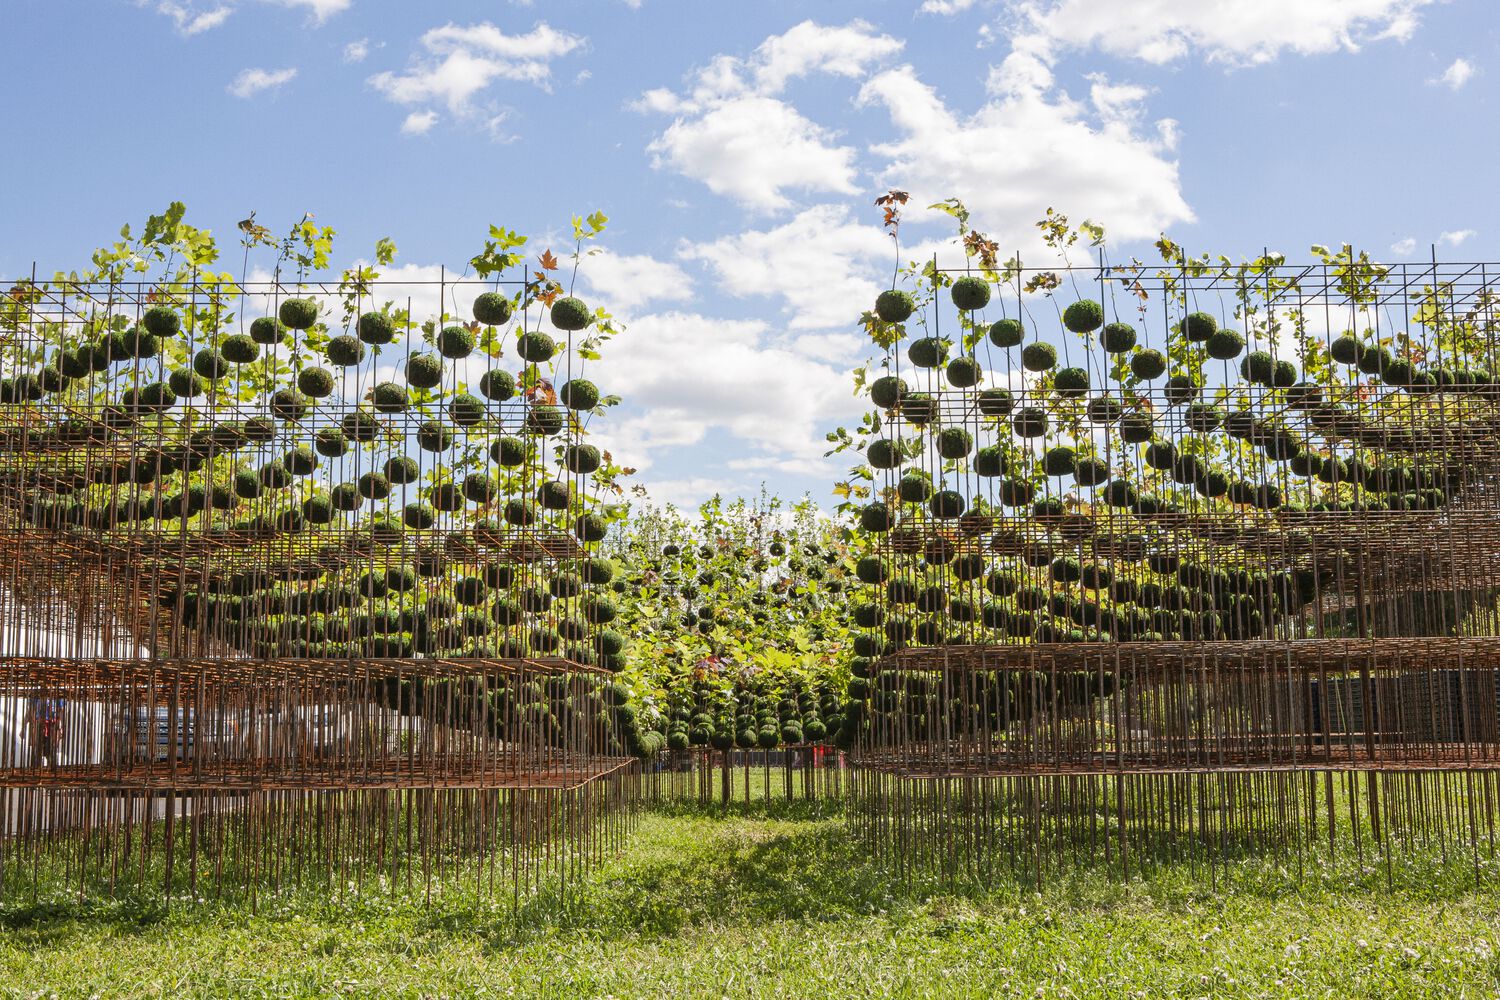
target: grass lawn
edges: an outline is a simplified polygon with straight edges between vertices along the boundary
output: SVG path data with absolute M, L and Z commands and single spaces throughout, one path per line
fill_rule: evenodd
M 1299 890 L 1272 863 L 1242 864 L 1215 887 L 1184 869 L 1165 867 L 1121 883 L 1098 873 L 1057 874 L 1039 888 L 1010 884 L 988 892 L 957 893 L 891 883 L 846 835 L 841 819 L 826 806 L 759 802 L 718 809 L 686 805 L 647 812 L 627 852 L 599 870 L 564 906 L 542 900 L 516 918 L 502 905 L 450 899 L 432 907 L 380 898 L 335 903 L 295 893 L 263 902 L 258 914 L 230 904 L 173 905 L 127 901 L 83 906 L 67 900 L 0 910 L 0 994 L 8 996 L 344 996 L 885 997 L 1371 997 L 1500 997 L 1500 895 L 1473 888 L 1472 872 L 1400 870 L 1395 891 L 1387 889 L 1385 868 L 1310 871 Z

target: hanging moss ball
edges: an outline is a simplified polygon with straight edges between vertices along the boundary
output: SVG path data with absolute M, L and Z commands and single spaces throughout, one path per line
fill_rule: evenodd
M 1025 438 L 1042 436 L 1046 433 L 1049 425 L 1048 417 L 1045 411 L 1038 407 L 1023 407 L 1015 413 L 1011 421 L 1014 432 L 1019 436 Z
M 1102 424 L 1112 424 L 1121 419 L 1124 409 L 1122 402 L 1114 397 L 1103 396 L 1090 401 L 1086 408 L 1086 415 L 1091 422 Z
M 1211 432 L 1219 427 L 1222 423 L 1225 415 L 1223 411 L 1217 407 L 1207 403 L 1195 402 L 1188 406 L 1184 412 L 1184 424 L 1188 429 L 1201 433 Z
M 462 326 L 454 325 L 444 328 L 437 334 L 436 345 L 440 354 L 445 357 L 455 359 L 467 357 L 472 353 L 475 345 L 474 337 L 470 330 Z
M 352 441 L 363 442 L 369 442 L 374 440 L 381 434 L 382 426 L 377 418 L 369 412 L 358 410 L 347 414 L 340 420 L 340 428 L 345 436 Z
M 1198 394 L 1200 387 L 1192 376 L 1184 374 L 1179 374 L 1171 377 L 1167 380 L 1163 389 L 1163 395 L 1168 405 L 1175 406 L 1192 399 Z
M 1206 342 L 1218 329 L 1217 320 L 1210 314 L 1203 312 L 1194 312 L 1185 317 L 1179 324 L 1179 330 L 1189 341 L 1197 343 Z
M 272 462 L 262 466 L 259 472 L 260 480 L 263 486 L 269 489 L 282 489 L 287 487 L 291 484 L 292 478 L 285 465 L 279 462 Z
M 1394 354 L 1385 346 L 1372 346 L 1362 351 L 1356 363 L 1359 370 L 1366 375 L 1379 376 L 1391 365 L 1395 362 Z
M 1137 351 L 1131 358 L 1130 365 L 1132 372 L 1139 380 L 1151 380 L 1159 377 L 1165 373 L 1167 365 L 1165 357 L 1158 351 L 1151 349 Z
M 607 524 L 601 515 L 590 513 L 579 516 L 574 522 L 574 535 L 586 543 L 595 543 L 603 541 L 607 536 Z
M 946 368 L 946 378 L 950 385 L 959 388 L 968 388 L 979 384 L 983 376 L 983 370 L 976 359 L 965 356 L 950 361 Z
M 407 383 L 415 388 L 424 389 L 434 388 L 441 383 L 444 373 L 444 366 L 440 357 L 426 354 L 415 354 L 406 361 L 405 376 Z
M 987 282 L 981 278 L 973 276 L 964 276 L 954 281 L 951 290 L 951 297 L 954 304 L 959 310 L 968 311 L 984 308 L 991 298 L 991 290 Z
M 409 407 L 410 399 L 408 391 L 405 387 L 393 382 L 383 382 L 375 386 L 371 393 L 371 401 L 376 411 L 383 413 L 397 413 L 405 411 Z
M 1024 338 L 1024 330 L 1018 319 L 1000 319 L 990 326 L 988 333 L 991 343 L 998 347 L 1005 348 L 1012 348 L 1020 345 Z
M 996 388 L 981 391 L 976 398 L 976 405 L 980 413 L 986 416 L 998 417 L 1010 414 L 1013 404 L 1013 397 L 1009 390 Z
M 346 334 L 342 334 L 331 339 L 326 346 L 325 351 L 328 361 L 335 366 L 346 367 L 359 365 L 364 359 L 366 352 L 365 346 L 356 338 Z
M 328 457 L 340 457 L 348 452 L 350 444 L 348 439 L 339 427 L 324 427 L 317 431 L 314 441 L 314 447 L 318 454 Z
M 933 337 L 925 337 L 914 340 L 908 347 L 907 355 L 912 364 L 920 368 L 935 368 L 943 365 L 947 357 L 949 346 L 946 342 L 939 338 Z
M 412 458 L 405 456 L 396 456 L 387 460 L 383 466 L 383 473 L 390 483 L 399 485 L 412 483 L 420 479 L 420 468 L 418 463 Z
M 1118 354 L 1129 351 L 1137 343 L 1137 332 L 1129 323 L 1115 322 L 1104 326 L 1101 336 L 1101 342 L 1105 352 Z
M 598 388 L 593 382 L 585 379 L 573 379 L 563 385 L 559 392 L 559 399 L 569 408 L 578 411 L 586 411 L 594 409 L 599 403 L 600 395 Z
M 484 473 L 471 473 L 463 479 L 462 490 L 465 498 L 472 502 L 479 503 L 488 503 L 494 499 L 498 489 L 495 479 Z
M 1174 444 L 1168 441 L 1154 441 L 1145 449 L 1144 458 L 1147 465 L 1159 471 L 1168 471 L 1172 469 L 1177 459 L 1177 451 Z
M 1299 377 L 1299 373 L 1295 365 L 1291 361 L 1280 360 L 1275 362 L 1273 369 L 1271 385 L 1276 388 L 1286 389 L 1296 385 Z
M 905 291 L 892 289 L 882 292 L 876 297 L 875 312 L 879 319 L 887 323 L 902 323 L 911 316 L 915 308 L 915 303 L 911 295 Z
M 480 393 L 486 398 L 493 401 L 502 402 L 514 397 L 517 387 L 515 376 L 508 371 L 501 369 L 492 369 L 487 371 L 481 376 L 479 384 Z
M 566 331 L 577 331 L 586 328 L 593 320 L 588 306 L 580 299 L 569 296 L 557 300 L 552 306 L 550 312 L 550 320 L 556 328 Z
M 1352 335 L 1344 334 L 1334 340 L 1330 346 L 1330 355 L 1335 362 L 1346 365 L 1352 365 L 1357 364 L 1364 350 L 1363 346 L 1357 338 Z
M 572 473 L 585 475 L 592 474 L 600 468 L 601 462 L 601 454 L 598 448 L 592 445 L 569 445 L 564 451 L 564 465 Z
M 227 375 L 230 369 L 229 362 L 219 350 L 212 348 L 205 348 L 198 351 L 194 356 L 192 364 L 194 372 L 203 378 L 209 380 L 216 380 Z
M 1242 362 L 1240 370 L 1242 378 L 1248 381 L 1269 386 L 1274 378 L 1275 366 L 1275 359 L 1267 351 L 1253 351 L 1246 355 Z
M 937 418 L 938 412 L 938 401 L 926 393 L 913 392 L 908 394 L 901 399 L 900 410 L 901 414 L 910 422 L 917 425 L 924 425 Z
M 1107 482 L 1110 474 L 1109 466 L 1102 459 L 1091 457 L 1077 457 L 1074 462 L 1073 475 L 1075 480 L 1080 486 L 1091 487 Z
M 475 298 L 472 309 L 473 316 L 476 321 L 487 326 L 499 326 L 508 322 L 513 314 L 513 305 L 510 299 L 498 292 L 484 292 Z
M 334 486 L 329 494 L 329 501 L 335 509 L 348 512 L 356 510 L 362 505 L 362 498 L 356 485 L 351 483 L 341 483 Z
M 932 479 L 925 472 L 915 471 L 906 473 L 897 483 L 897 496 L 904 502 L 923 503 L 929 499 L 933 491 Z
M 243 499 L 254 499 L 260 496 L 262 492 L 262 487 L 259 477 L 255 471 L 248 469 L 240 469 L 235 472 L 232 485 L 235 495 Z
M 973 461 L 973 469 L 976 475 L 993 478 L 1003 475 L 1008 471 L 1006 458 L 1002 449 L 997 446 L 988 446 L 978 450 L 975 454 Z
M 1090 387 L 1090 379 L 1088 374 L 1084 369 L 1076 367 L 1068 367 L 1058 371 L 1054 377 L 1054 388 L 1058 395 L 1064 398 L 1076 398 L 1085 395 Z
M 509 524 L 520 527 L 526 527 L 535 523 L 537 514 L 534 505 L 528 501 L 517 499 L 511 499 L 506 502 L 503 509 L 503 518 Z
M 1103 324 L 1104 314 L 1102 305 L 1095 300 L 1081 299 L 1070 304 L 1064 311 L 1062 317 L 1064 326 L 1073 333 L 1086 333 L 1097 329 Z
M 446 450 L 452 446 L 454 439 L 453 430 L 439 420 L 429 419 L 422 422 L 417 429 L 416 438 L 419 447 L 423 450 L 437 452 Z
M 1022 352 L 1022 361 L 1023 367 L 1032 372 L 1043 372 L 1051 369 L 1057 364 L 1057 354 L 1055 348 L 1050 344 L 1038 342 L 1026 346 Z
M 1231 360 L 1239 356 L 1245 346 L 1245 339 L 1239 332 L 1227 329 L 1222 329 L 1214 332 L 1206 341 L 1206 351 L 1209 357 L 1220 360 Z
M 528 450 L 525 441 L 512 436 L 503 436 L 498 438 L 491 444 L 490 453 L 492 460 L 503 467 L 511 468 L 523 465 L 527 459 Z
M 903 462 L 905 457 L 898 442 L 887 439 L 876 439 L 866 448 L 866 459 L 873 468 L 880 469 L 893 469 L 899 467 Z
M 570 490 L 567 483 L 558 481 L 545 481 L 536 490 L 535 499 L 543 509 L 552 510 L 564 510 L 568 509 L 571 497 Z
M 452 483 L 444 483 L 428 488 L 428 499 L 437 510 L 444 512 L 456 512 L 464 509 L 465 501 L 458 486 Z
M 137 404 L 146 409 L 157 411 L 168 409 L 177 402 L 177 396 L 168 384 L 160 382 L 154 382 L 141 387 L 137 396 Z
M 939 455 L 946 459 L 959 459 L 967 456 L 973 447 L 973 437 L 967 430 L 957 427 L 948 427 L 940 431 L 937 437 L 937 450 Z
M 276 317 L 264 316 L 252 320 L 250 327 L 250 337 L 256 343 L 262 345 L 273 345 L 280 344 L 288 328 Z
M 318 468 L 320 461 L 313 449 L 306 445 L 298 445 L 284 455 L 282 461 L 288 471 L 297 476 L 306 476 L 311 474 Z
M 1047 450 L 1043 455 L 1041 464 L 1045 473 L 1050 476 L 1061 476 L 1072 475 L 1076 454 L 1073 448 L 1066 446 L 1056 446 Z
M 551 336 L 541 332 L 522 333 L 517 339 L 517 353 L 527 362 L 538 364 L 546 363 L 556 354 L 558 346 Z
M 395 323 L 392 317 L 382 312 L 368 312 L 360 316 L 356 324 L 356 331 L 359 340 L 366 344 L 377 345 L 389 344 L 394 340 L 396 333 Z
M 447 408 L 450 417 L 456 425 L 468 427 L 476 425 L 486 417 L 486 407 L 483 399 L 462 391 L 449 400 Z
M 308 330 L 316 324 L 319 312 L 319 305 L 314 299 L 297 297 L 287 299 L 281 302 L 278 311 L 279 319 L 286 327 L 297 330 Z
M 297 389 L 283 388 L 272 394 L 270 408 L 273 415 L 280 420 L 293 422 L 303 420 L 311 408 L 312 400 Z
M 1103 492 L 1104 500 L 1111 506 L 1119 508 L 1131 508 L 1138 502 L 1139 496 L 1134 486 L 1124 480 L 1114 480 L 1108 484 Z
M 551 405 L 534 405 L 528 410 L 525 426 L 528 431 L 546 436 L 550 436 L 561 432 L 567 422 L 565 412 L 562 408 Z
M 141 322 L 147 332 L 156 337 L 165 339 L 177 336 L 182 328 L 180 318 L 174 310 L 164 306 L 153 306 L 145 311 L 141 318 Z
M 886 375 L 878 378 L 870 383 L 870 395 L 873 402 L 876 406 L 886 409 L 894 408 L 908 391 L 908 386 L 904 379 L 891 375 Z
M 890 509 L 883 503 L 873 502 L 860 509 L 859 518 L 859 523 L 862 530 L 872 533 L 879 533 L 889 531 L 892 525 L 892 517 Z
M 391 494 L 391 484 L 388 478 L 380 473 L 371 472 L 363 475 L 359 478 L 357 486 L 359 494 L 368 500 L 383 500 Z
M 334 375 L 326 369 L 319 367 L 303 368 L 298 374 L 298 389 L 307 396 L 315 399 L 324 398 L 332 394 L 335 386 Z
M 306 521 L 311 524 L 321 525 L 330 523 L 334 520 L 336 512 L 329 496 L 322 494 L 315 494 L 302 501 L 301 513 Z

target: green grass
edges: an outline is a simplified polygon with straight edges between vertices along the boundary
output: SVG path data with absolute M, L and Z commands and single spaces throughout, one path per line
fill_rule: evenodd
M 864 857 L 828 804 L 756 802 L 719 810 L 687 804 L 660 808 L 645 815 L 630 847 L 565 901 L 540 898 L 516 916 L 501 904 L 451 898 L 434 907 L 383 898 L 336 902 L 292 894 L 265 900 L 257 915 L 238 905 L 163 906 L 145 900 L 80 905 L 65 898 L 0 911 L 0 993 L 19 996 L 380 995 L 410 996 L 915 997 L 1490 997 L 1500 995 L 1500 900 L 1458 869 L 1404 871 L 1391 892 L 1383 866 L 1314 868 L 1297 889 L 1273 862 L 1241 863 L 1210 887 L 1200 870 L 1166 866 L 1124 882 L 1096 871 L 1057 876 L 1038 887 L 1012 883 L 984 892 L 895 884 Z

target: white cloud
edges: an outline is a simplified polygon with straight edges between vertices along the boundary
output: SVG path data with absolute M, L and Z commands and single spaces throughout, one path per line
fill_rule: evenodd
M 267 0 L 272 3 L 289 8 L 298 8 L 307 10 L 316 22 L 320 24 L 326 21 L 330 17 L 347 9 L 351 6 L 353 0 Z
M 1391 252 L 1401 256 L 1406 256 L 1411 254 L 1416 248 L 1416 240 L 1412 237 L 1405 237 L 1390 245 Z
M 1353 49 L 1370 40 L 1409 38 L 1416 29 L 1419 11 L 1434 0 L 1150 0 L 1126 5 L 1115 0 L 1022 0 L 1013 7 L 1021 18 L 1021 35 L 1035 35 L 1050 54 L 1061 48 L 1095 49 L 1156 64 L 1170 63 L 1198 51 L 1209 61 L 1239 66 L 1269 63 L 1287 50 L 1304 56 Z
M 781 209 L 791 203 L 782 192 L 787 189 L 855 194 L 854 149 L 834 144 L 835 134 L 806 119 L 788 103 L 769 97 L 749 95 L 722 101 L 700 116 L 679 118 L 648 146 L 655 167 L 669 166 L 685 176 L 704 183 L 712 192 L 760 209 Z
M 1462 57 L 1455 59 L 1440 76 L 1428 80 L 1428 84 L 1445 86 L 1454 91 L 1461 89 L 1471 78 L 1476 71 L 1474 65 Z
M 791 204 L 784 193 L 789 190 L 851 194 L 857 190 L 853 149 L 839 144 L 838 134 L 808 119 L 780 96 L 791 80 L 818 74 L 857 79 L 901 50 L 903 43 L 858 20 L 843 26 L 824 26 L 806 20 L 782 34 L 770 36 L 746 59 L 722 54 L 692 75 L 684 94 L 661 88 L 646 91 L 632 106 L 639 112 L 676 115 L 672 124 L 649 144 L 654 166 L 671 168 L 742 204 L 761 209 L 781 209 Z
M 247 68 L 239 73 L 226 89 L 233 95 L 243 99 L 247 99 L 262 91 L 279 89 L 297 76 L 297 68 L 286 68 L 272 71 L 261 68 Z
M 355 63 L 362 62 L 368 55 L 370 51 L 370 45 L 367 38 L 362 38 L 344 45 L 343 54 L 343 60 L 347 63 Z
M 178 32 L 186 38 L 219 26 L 233 13 L 232 5 L 220 4 L 206 10 L 199 10 L 189 4 L 181 3 L 174 0 L 161 0 L 156 7 L 158 12 L 170 18 Z
M 1455 231 L 1446 231 L 1440 234 L 1439 241 L 1453 247 L 1458 247 L 1471 238 L 1478 234 L 1474 229 L 1463 229 Z
M 585 258 L 580 269 L 580 276 L 590 289 L 600 297 L 602 305 L 613 313 L 627 313 L 651 302 L 684 300 L 692 294 L 692 281 L 678 265 L 645 254 L 635 255 L 618 254 L 607 249 Z
M 953 15 L 967 10 L 973 7 L 978 0 L 924 0 L 918 9 L 918 13 L 925 13 L 945 15 Z
M 403 135 L 422 135 L 429 131 L 437 120 L 438 115 L 435 111 L 427 110 L 425 111 L 415 111 L 408 114 L 403 121 L 400 130 Z
M 622 394 L 630 408 L 644 407 L 644 412 L 626 419 L 614 418 L 596 429 L 618 457 L 629 456 L 629 464 L 642 468 L 654 461 L 653 453 L 698 445 L 710 433 L 729 435 L 734 447 L 714 453 L 724 461 L 753 460 L 771 462 L 820 459 L 829 423 L 856 415 L 862 408 L 853 395 L 846 365 L 821 364 L 801 352 L 774 345 L 769 325 L 759 320 L 734 320 L 692 313 L 670 312 L 637 317 L 608 349 L 607 381 L 601 377 L 601 388 Z M 713 476 L 713 468 L 703 468 L 697 474 Z
M 1143 89 L 1110 84 L 1103 76 L 1094 76 L 1088 105 L 1051 90 L 1050 70 L 1025 50 L 1018 50 L 992 72 L 988 84 L 992 97 L 971 116 L 958 115 L 907 65 L 878 74 L 861 89 L 860 102 L 885 107 L 897 138 L 872 148 L 887 161 L 879 176 L 882 184 L 910 190 L 917 206 L 952 196 L 962 199 L 990 234 L 1014 247 L 1021 238 L 1034 239 L 1033 223 L 1040 205 L 1063 205 L 1071 215 L 1102 220 L 1113 237 L 1127 239 L 1153 236 L 1171 224 L 1194 219 L 1181 191 L 1177 162 L 1168 156 L 1176 141 L 1176 123 L 1165 118 L 1148 131 L 1141 127 Z
M 820 205 L 804 210 L 785 224 L 765 230 L 753 230 L 707 242 L 685 244 L 678 253 L 683 259 L 704 262 L 715 274 L 719 285 L 735 297 L 775 296 L 781 299 L 787 327 L 792 330 L 849 329 L 888 282 L 896 260 L 893 245 L 880 227 L 853 222 L 847 205 Z
M 419 38 L 423 54 L 415 58 L 406 72 L 380 72 L 369 78 L 369 84 L 394 104 L 426 106 L 424 110 L 435 113 L 433 106 L 443 106 L 456 119 L 480 119 L 492 127 L 498 111 L 478 99 L 495 81 L 504 80 L 529 83 L 545 88 L 550 84 L 552 61 L 581 49 L 586 40 L 541 23 L 525 34 L 508 35 L 489 22 L 463 26 L 450 23 L 428 31 Z

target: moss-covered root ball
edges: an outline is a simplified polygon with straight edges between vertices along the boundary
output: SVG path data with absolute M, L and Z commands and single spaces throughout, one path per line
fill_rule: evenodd
M 365 346 L 355 337 L 345 334 L 331 338 L 325 349 L 328 360 L 331 364 L 341 367 L 358 366 L 363 360 L 366 353 Z
M 257 344 L 268 345 L 280 344 L 287 328 L 277 318 L 266 316 L 254 319 L 250 326 L 250 336 Z
M 1227 329 L 1216 331 L 1207 338 L 1206 349 L 1209 357 L 1220 360 L 1231 360 L 1239 356 L 1245 345 L 1245 340 L 1239 332 Z
M 886 375 L 875 379 L 870 385 L 870 397 L 876 406 L 886 409 L 894 408 L 909 390 L 907 383 L 898 376 Z
M 475 342 L 473 334 L 465 327 L 455 325 L 443 328 L 436 337 L 436 345 L 439 351 L 444 357 L 456 359 L 467 357 L 474 350 Z
M 444 369 L 441 359 L 433 355 L 417 354 L 409 358 L 406 365 L 405 374 L 408 384 L 418 389 L 428 389 L 438 386 L 442 380 Z
M 517 387 L 515 376 L 509 371 L 502 369 L 491 369 L 481 376 L 479 386 L 481 394 L 488 399 L 495 401 L 504 401 L 514 397 Z
M 875 312 L 881 321 L 888 323 L 902 323 L 911 316 L 915 308 L 915 303 L 911 295 L 905 291 L 893 289 L 880 293 L 875 304 Z
M 507 323 L 512 316 L 513 308 L 510 299 L 497 292 L 487 292 L 478 296 L 474 302 L 472 311 L 474 319 L 481 324 L 489 326 L 498 326 Z
M 179 315 L 170 308 L 163 306 L 153 306 L 145 311 L 141 318 L 141 323 L 152 336 L 166 338 L 176 336 L 180 331 L 181 327 Z
M 1117 322 L 1106 325 L 1103 329 L 1101 336 L 1102 346 L 1106 352 L 1115 354 L 1127 352 L 1136 344 L 1137 334 L 1133 326 L 1127 323 Z
M 957 308 L 964 311 L 980 309 L 987 305 L 991 296 L 990 286 L 982 278 L 971 276 L 958 278 L 953 284 L 951 290 L 952 301 Z
M 378 345 L 392 342 L 396 333 L 394 322 L 388 314 L 377 312 L 369 312 L 360 316 L 357 325 L 358 339 L 364 343 Z
M 1012 348 L 1020 345 L 1024 337 L 1024 330 L 1020 322 L 1015 319 L 1002 319 L 992 324 L 988 331 L 989 338 L 995 346 L 1003 348 Z
M 1098 329 L 1103 323 L 1104 314 L 1102 305 L 1094 300 L 1082 299 L 1069 305 L 1063 312 L 1062 319 L 1065 327 L 1075 333 L 1086 333 Z
M 548 335 L 541 332 L 522 333 L 517 339 L 517 352 L 527 363 L 542 364 L 550 361 L 557 350 L 557 343 Z
M 551 321 L 556 328 L 566 331 L 578 331 L 588 326 L 592 318 L 588 306 L 581 300 L 575 297 L 569 296 L 557 300 L 552 306 L 550 312 Z
M 1076 367 L 1068 367 L 1058 371 L 1054 378 L 1054 387 L 1059 396 L 1066 398 L 1076 398 L 1085 395 L 1090 387 L 1090 379 L 1088 374 L 1084 369 Z
M 1217 321 L 1212 315 L 1204 312 L 1194 312 L 1185 317 L 1179 325 L 1180 332 L 1191 342 L 1199 343 L 1207 341 L 1218 329 Z
M 1131 359 L 1130 364 L 1132 372 L 1137 379 L 1146 380 L 1151 380 L 1159 377 L 1165 373 L 1167 365 L 1165 357 L 1158 351 L 1151 349 L 1138 351 Z
M 583 379 L 575 379 L 564 384 L 559 391 L 559 399 L 570 409 L 581 411 L 592 410 L 598 405 L 600 397 L 599 391 L 596 385 L 590 381 Z
M 1022 353 L 1022 361 L 1023 367 L 1032 372 L 1041 372 L 1048 371 L 1057 364 L 1057 354 L 1052 345 L 1044 343 L 1033 343 L 1025 348 Z
M 317 321 L 319 309 L 316 301 L 309 298 L 296 297 L 287 299 L 280 303 L 278 314 L 281 322 L 290 329 L 303 330 L 310 329 Z

